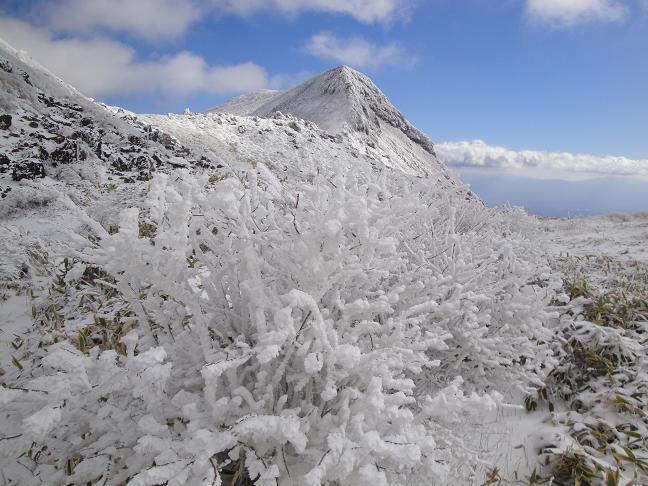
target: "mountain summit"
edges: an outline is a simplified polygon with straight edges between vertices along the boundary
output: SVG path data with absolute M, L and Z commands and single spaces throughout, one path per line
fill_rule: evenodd
M 316 123 L 319 127 L 333 134 L 346 134 L 356 142 L 358 148 L 373 158 L 407 173 L 425 176 L 445 174 L 450 179 L 447 169 L 437 160 L 432 141 L 422 132 L 413 126 L 388 99 L 369 77 L 347 66 L 339 66 L 323 73 L 286 92 L 264 90 L 237 97 L 222 105 L 207 111 L 242 115 L 268 117 L 277 112 L 288 114 Z

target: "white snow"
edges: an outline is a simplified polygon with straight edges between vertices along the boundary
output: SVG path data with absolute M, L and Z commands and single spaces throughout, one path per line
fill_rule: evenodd
M 576 218 L 542 219 L 545 235 L 543 239 L 549 251 L 556 256 L 577 256 L 581 257 L 592 256 L 603 256 L 610 257 L 616 260 L 628 262 L 638 261 L 648 264 L 648 213 L 638 213 L 633 215 L 615 214 L 604 216 L 588 218 Z
M 526 413 L 523 400 L 543 387 L 551 371 L 562 363 L 563 330 L 583 326 L 583 300 L 570 300 L 563 291 L 563 259 L 597 254 L 628 265 L 648 263 L 646 215 L 616 216 L 586 220 L 538 220 L 518 210 L 486 208 L 436 160 L 430 140 L 411 126 L 366 77 L 345 67 L 332 70 L 287 93 L 265 92 L 234 100 L 223 109 L 252 116 L 231 114 L 137 115 L 91 102 L 2 44 L 0 55 L 27 73 L 36 86 L 25 83 L 21 74 L 0 69 L 0 110 L 12 111 L 15 125 L 0 134 L 0 147 L 12 156 L 20 141 L 36 137 L 46 150 L 47 178 L 13 181 L 9 173 L 0 174 L 0 189 L 12 187 L 0 204 L 0 342 L 1 390 L 0 480 L 7 484 L 218 484 L 227 484 L 239 466 L 262 485 L 386 484 L 484 484 L 490 469 L 497 466 L 504 485 L 526 480 L 540 464 L 539 448 L 555 438 L 559 448 L 574 443 L 560 411 Z M 50 154 L 74 133 L 84 130 L 87 159 L 54 164 Z M 636 354 L 642 349 L 622 331 L 601 326 L 596 335 Z M 141 156 L 161 159 L 150 173 L 120 166 Z M 53 103 L 79 104 L 83 111 L 70 107 L 47 106 Z M 610 281 L 599 267 L 596 281 Z M 36 117 L 40 126 L 31 129 L 28 117 Z M 103 136 L 99 148 L 88 136 Z M 45 103 L 37 90 L 54 98 Z
M 238 96 L 233 98 L 227 102 L 214 108 L 207 110 L 207 112 L 222 113 L 227 113 L 244 116 L 251 114 L 270 101 L 281 95 L 281 91 L 264 89 L 254 92 Z
M 208 111 L 252 116 L 269 117 L 278 112 L 313 122 L 331 134 L 347 134 L 359 151 L 366 152 L 369 157 L 386 165 L 414 175 L 455 178 L 447 168 L 438 162 L 432 141 L 424 134 L 409 123 L 367 76 L 346 66 L 340 66 L 313 78 L 286 92 L 258 92 L 238 97 L 225 104 Z

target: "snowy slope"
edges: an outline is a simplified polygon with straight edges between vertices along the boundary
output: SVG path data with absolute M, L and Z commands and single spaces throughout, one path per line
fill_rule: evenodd
M 384 172 L 394 178 L 402 174 L 401 170 L 387 166 L 376 160 L 368 150 L 363 150 L 356 139 L 345 133 L 333 135 L 314 124 L 291 116 L 278 113 L 271 118 L 239 116 L 222 113 L 177 115 L 138 115 L 138 119 L 176 137 L 181 143 L 196 150 L 204 150 L 205 155 L 212 160 L 231 160 L 259 162 L 265 164 L 281 177 L 285 175 L 314 174 L 319 170 L 341 171 L 354 166 L 370 172 Z M 430 175 L 427 179 L 431 191 L 468 199 L 481 207 L 481 204 L 468 187 L 448 175 L 444 174 L 434 177 Z
M 361 150 L 377 161 L 411 174 L 427 176 L 450 176 L 448 171 L 437 159 L 432 141 L 424 134 L 413 126 L 389 101 L 376 85 L 365 75 L 346 66 L 340 66 L 323 73 L 284 93 L 255 93 L 237 98 L 208 112 L 230 112 L 234 114 L 267 117 L 279 112 L 314 122 L 321 128 L 333 134 L 347 133 Z M 259 105 L 259 100 L 268 95 L 268 100 Z
M 27 248 L 47 241 L 49 245 L 65 247 L 68 237 L 66 232 L 80 223 L 78 216 L 70 217 L 70 205 L 83 207 L 108 227 L 114 221 L 116 209 L 129 204 L 156 171 L 185 165 L 212 166 L 210 161 L 192 153 L 168 135 L 139 123 L 126 112 L 95 103 L 41 67 L 24 53 L 18 52 L 0 39 L 0 198 L 0 278 L 18 274 L 27 262 Z
M 282 92 L 281 91 L 264 89 L 254 92 L 238 96 L 235 97 L 225 103 L 207 111 L 208 112 L 219 113 L 228 113 L 236 115 L 248 115 L 254 112 L 274 98 L 281 96 Z

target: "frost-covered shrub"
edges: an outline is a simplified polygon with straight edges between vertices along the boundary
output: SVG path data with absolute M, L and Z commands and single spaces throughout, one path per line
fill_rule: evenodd
M 100 238 L 70 256 L 75 262 L 63 279 L 68 290 L 59 312 L 70 317 L 62 327 L 70 340 L 50 345 L 33 380 L 20 386 L 29 391 L 3 390 L 0 398 L 22 424 L 21 444 L 47 448 L 31 456 L 35 483 L 100 482 L 107 484 L 219 484 L 233 468 L 243 470 L 257 484 L 443 484 L 448 433 L 437 444 L 436 431 L 467 414 L 495 408 L 503 397 L 482 394 L 505 381 L 523 389 L 543 358 L 544 306 L 553 296 L 553 286 L 527 238 L 510 226 L 506 215 L 431 191 L 424 180 L 385 177 L 352 170 L 285 186 L 260 164 L 256 170 L 210 181 L 197 175 L 156 175 L 151 184 L 149 208 L 122 211 L 117 231 L 109 234 L 93 225 Z M 136 330 L 119 329 L 120 346 L 93 345 L 83 331 L 99 318 L 118 326 L 136 322 Z M 83 281 L 87 268 L 100 269 L 101 277 Z M 142 232 L 143 217 L 150 231 Z

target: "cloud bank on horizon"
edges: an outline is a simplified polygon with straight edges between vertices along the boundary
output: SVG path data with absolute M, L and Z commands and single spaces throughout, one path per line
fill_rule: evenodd
M 510 150 L 503 147 L 491 146 L 480 140 L 473 141 L 449 142 L 436 144 L 435 148 L 439 159 L 447 165 L 459 168 L 492 168 L 505 170 L 540 169 L 548 172 L 557 171 L 608 175 L 648 177 L 648 160 L 635 160 L 620 156 L 600 156 L 584 154 L 575 154 L 564 152 L 530 151 L 532 150 L 516 151 Z

